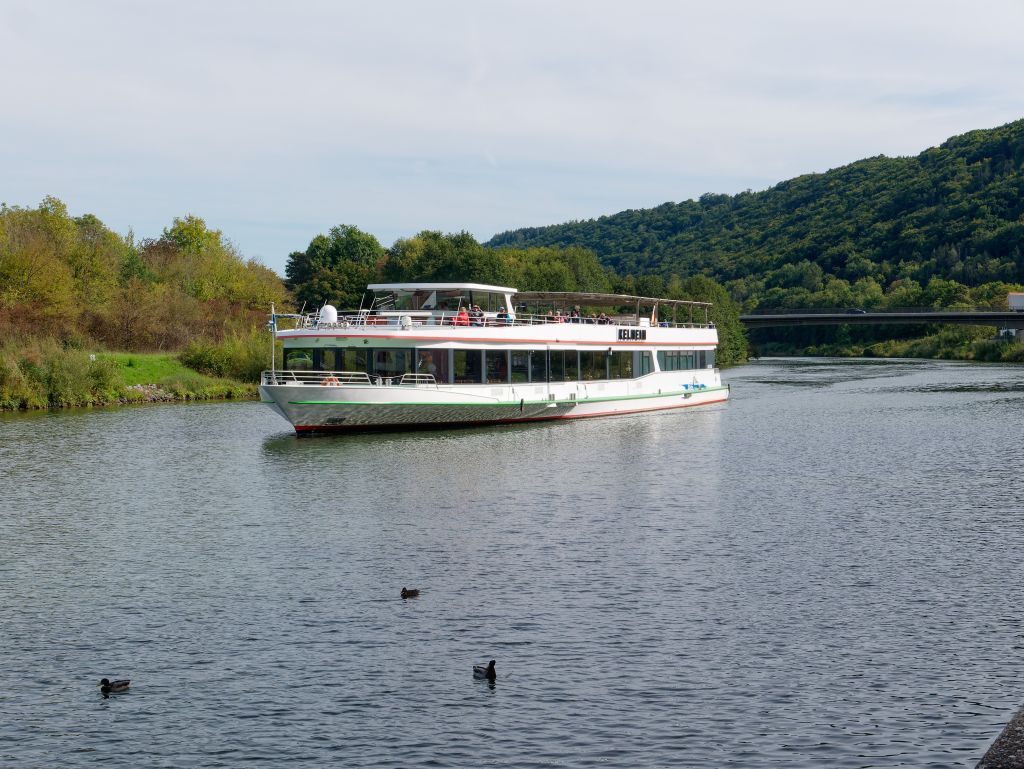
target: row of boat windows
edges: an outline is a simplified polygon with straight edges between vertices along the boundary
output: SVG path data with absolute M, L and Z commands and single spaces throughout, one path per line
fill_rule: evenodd
M 651 353 L 647 351 L 565 350 L 448 350 L 401 348 L 290 348 L 285 350 L 285 370 L 296 370 L 365 372 L 371 376 L 392 377 L 413 373 L 433 375 L 438 383 L 519 383 L 561 381 L 628 379 L 651 373 L 654 369 Z M 714 350 L 702 351 L 662 351 L 657 353 L 659 368 L 665 372 L 714 366 Z

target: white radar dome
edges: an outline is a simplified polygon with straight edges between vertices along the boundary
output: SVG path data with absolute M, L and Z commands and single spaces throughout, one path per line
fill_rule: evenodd
M 336 324 L 338 316 L 336 307 L 326 303 L 321 309 L 319 315 L 319 324 Z

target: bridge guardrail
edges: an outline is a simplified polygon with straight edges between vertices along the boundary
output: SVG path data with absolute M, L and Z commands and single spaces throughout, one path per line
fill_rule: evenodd
M 759 307 L 740 314 L 749 316 L 766 315 L 801 315 L 822 314 L 826 315 L 871 313 L 876 314 L 937 313 L 964 312 L 1015 312 L 1005 307 L 929 307 L 918 307 L 878 308 L 867 307 L 809 308 L 771 308 Z

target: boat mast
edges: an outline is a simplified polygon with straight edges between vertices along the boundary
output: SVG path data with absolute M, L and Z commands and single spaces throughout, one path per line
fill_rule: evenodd
M 275 367 L 276 349 L 275 351 L 276 335 L 276 313 L 274 304 L 272 301 L 272 311 L 270 324 L 271 350 L 271 383 L 276 383 Z

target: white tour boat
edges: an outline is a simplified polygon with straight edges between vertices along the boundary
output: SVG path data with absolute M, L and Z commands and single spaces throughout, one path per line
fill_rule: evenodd
M 368 309 L 340 316 L 330 304 L 310 315 L 272 315 L 272 335 L 283 343 L 284 368 L 262 372 L 260 396 L 291 423 L 297 432 L 331 431 L 489 424 L 602 416 L 704 405 L 725 401 L 729 395 L 713 360 L 718 339 L 705 303 L 632 296 L 582 293 L 520 292 L 513 288 L 466 283 L 400 283 L 369 285 L 374 297 Z M 293 319 L 294 328 L 278 328 L 281 318 Z

